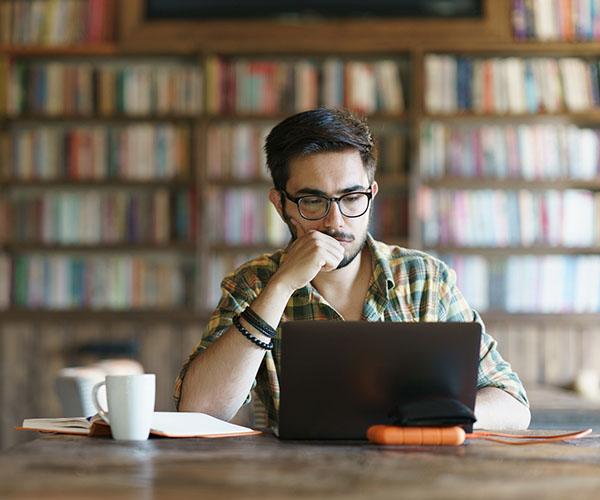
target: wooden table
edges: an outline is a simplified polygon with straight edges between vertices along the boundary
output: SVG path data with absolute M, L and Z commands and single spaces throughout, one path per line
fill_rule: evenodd
M 238 498 L 251 499 L 368 499 L 401 498 L 432 500 L 446 498 L 475 499 L 515 498 L 600 499 L 600 435 L 578 441 L 517 447 L 472 440 L 462 447 L 380 447 L 365 443 L 281 442 L 270 434 L 237 438 L 213 439 L 154 439 L 139 443 L 123 443 L 108 439 L 68 436 L 46 435 L 0 455 L 0 499 L 96 499 L 131 498 L 148 499 L 181 498 L 222 499 Z

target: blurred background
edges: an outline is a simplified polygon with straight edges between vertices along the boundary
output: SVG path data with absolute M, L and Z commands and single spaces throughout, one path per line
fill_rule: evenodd
M 285 245 L 289 234 L 265 196 L 270 186 L 262 150 L 264 138 L 274 124 L 292 113 L 320 106 L 346 107 L 367 118 L 377 141 L 379 195 L 375 202 L 371 232 L 385 242 L 430 251 L 456 269 L 459 287 L 498 341 L 500 350 L 525 382 L 534 405 L 534 425 L 577 426 L 597 421 L 600 392 L 600 141 L 600 15 L 593 2 L 548 0 L 308 1 L 0 0 L 0 449 L 32 436 L 14 431 L 24 418 L 85 413 L 89 384 L 109 373 L 145 371 L 157 374 L 157 410 L 173 410 L 172 387 L 182 363 L 201 338 L 203 326 L 219 298 L 221 278 L 245 260 Z

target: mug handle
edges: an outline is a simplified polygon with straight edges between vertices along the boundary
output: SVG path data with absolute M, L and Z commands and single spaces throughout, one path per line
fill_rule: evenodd
M 110 424 L 108 414 L 101 406 L 98 400 L 98 392 L 100 388 L 104 385 L 106 385 L 106 381 L 102 381 L 94 385 L 92 392 L 92 401 L 99 415 L 106 423 Z

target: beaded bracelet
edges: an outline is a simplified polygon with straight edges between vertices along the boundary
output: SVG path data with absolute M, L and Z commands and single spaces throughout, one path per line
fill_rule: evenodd
M 266 322 L 256 313 L 248 306 L 241 314 L 244 319 L 261 333 L 270 338 L 275 338 L 277 333 L 275 329 L 270 325 Z
M 245 328 L 243 326 L 240 321 L 239 316 L 235 316 L 233 319 L 233 324 L 241 334 L 253 343 L 259 347 L 263 349 L 268 351 L 272 350 L 274 346 L 272 340 L 268 343 L 262 341 L 258 338 L 253 335 Z

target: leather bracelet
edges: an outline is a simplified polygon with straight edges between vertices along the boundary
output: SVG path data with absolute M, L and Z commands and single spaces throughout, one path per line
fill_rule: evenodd
M 233 321 L 234 325 L 241 334 L 253 343 L 259 347 L 265 350 L 269 351 L 273 349 L 274 345 L 272 341 L 268 343 L 264 342 L 250 333 L 240 322 L 239 316 L 234 316 Z
M 254 312 L 249 305 L 241 314 L 244 319 L 261 333 L 271 338 L 275 338 L 277 334 L 276 330 L 272 326 L 267 323 L 255 312 Z

